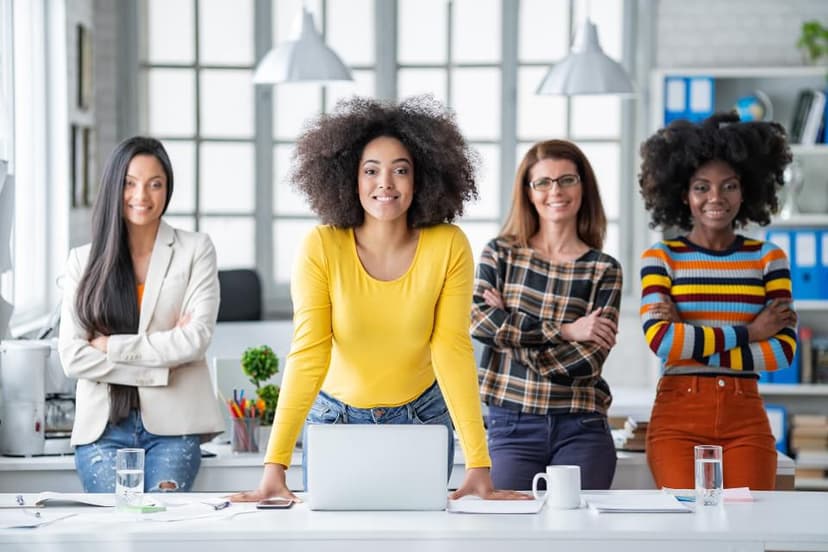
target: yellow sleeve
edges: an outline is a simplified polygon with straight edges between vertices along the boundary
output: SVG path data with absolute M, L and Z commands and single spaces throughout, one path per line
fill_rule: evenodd
M 474 277 L 474 264 L 470 246 L 466 237 L 459 229 L 452 238 L 449 264 L 445 282 L 436 307 L 434 327 L 431 343 L 432 362 L 437 379 L 459 437 L 464 453 L 467 468 L 491 467 L 483 423 L 476 369 L 470 334 L 470 317 Z
M 265 463 L 276 463 L 289 466 L 296 441 L 305 419 L 321 387 L 329 368 L 332 342 L 331 306 L 328 273 L 328 261 L 319 228 L 315 228 L 305 239 L 297 253 L 291 279 L 291 296 L 294 308 L 292 345 L 287 361 L 272 431 L 265 457 Z

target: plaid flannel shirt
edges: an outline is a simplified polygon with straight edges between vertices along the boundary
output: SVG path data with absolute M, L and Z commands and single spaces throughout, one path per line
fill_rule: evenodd
M 567 341 L 560 336 L 560 325 L 574 321 L 601 307 L 605 307 L 603 315 L 618 323 L 622 283 L 622 267 L 613 257 L 592 249 L 572 262 L 554 263 L 540 257 L 530 248 L 519 247 L 508 240 L 498 238 L 489 242 L 483 252 L 476 276 L 472 310 L 472 336 L 485 345 L 478 372 L 481 396 L 485 403 L 510 408 L 531 414 L 548 414 L 594 412 L 605 414 L 611 402 L 609 386 L 600 374 L 609 351 L 593 343 Z M 483 299 L 483 292 L 488 289 L 500 291 L 506 310 L 488 306 Z

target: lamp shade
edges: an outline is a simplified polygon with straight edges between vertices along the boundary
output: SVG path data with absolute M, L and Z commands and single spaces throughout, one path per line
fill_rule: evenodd
M 289 40 L 283 42 L 266 54 L 257 67 L 252 81 L 257 84 L 273 84 L 295 82 L 320 82 L 353 81 L 351 73 L 339 57 L 325 43 L 315 27 L 312 15 L 303 7 L 300 15 L 301 21 L 298 27 L 298 33 Z
M 602 94 L 631 95 L 635 93 L 634 87 L 627 73 L 620 64 L 606 55 L 599 44 L 596 25 L 587 19 L 579 29 L 572 46 L 569 56 L 551 68 L 535 92 L 540 95 L 598 95 Z

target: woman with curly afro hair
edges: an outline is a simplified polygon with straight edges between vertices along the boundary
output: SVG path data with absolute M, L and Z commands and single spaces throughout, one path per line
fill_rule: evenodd
M 723 447 L 724 486 L 774 489 L 776 468 L 775 443 L 758 389 L 758 372 L 789 368 L 795 353 L 797 316 L 793 310 L 789 264 L 784 252 L 773 244 L 743 236 L 735 230 L 751 222 L 766 226 L 777 209 L 776 189 L 783 184 L 782 172 L 791 159 L 784 129 L 775 122 L 740 122 L 736 114 L 717 114 L 698 124 L 677 120 L 654 134 L 641 146 L 642 164 L 639 185 L 647 208 L 651 213 L 651 227 L 679 227 L 686 235 L 657 243 L 643 253 L 641 274 L 642 296 L 640 309 L 646 341 L 661 360 L 663 368 L 647 434 L 646 453 L 657 486 L 688 488 L 694 487 L 694 444 L 715 444 Z
M 322 221 L 303 241 L 292 270 L 291 291 L 294 310 L 294 335 L 265 462 L 264 475 L 257 491 L 235 494 L 233 500 L 250 501 L 276 496 L 297 499 L 286 486 L 285 472 L 303 423 L 435 424 L 447 427 L 449 474 L 453 463 L 453 422 L 464 450 L 467 468 L 465 480 L 452 497 L 475 494 L 485 498 L 526 498 L 524 494 L 493 489 L 469 326 L 474 267 L 469 242 L 461 230 L 449 223 L 462 214 L 464 202 L 476 197 L 475 160 L 450 113 L 433 98 L 415 97 L 397 105 L 358 97 L 338 104 L 333 113 L 315 119 L 298 140 L 292 181 Z

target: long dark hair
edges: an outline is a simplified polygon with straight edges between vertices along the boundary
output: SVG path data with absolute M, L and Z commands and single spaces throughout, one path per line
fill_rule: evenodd
M 134 269 L 129 249 L 127 229 L 123 216 L 123 202 L 125 181 L 129 164 L 133 158 L 139 155 L 152 155 L 159 161 L 165 173 L 167 182 L 164 212 L 169 204 L 173 190 L 173 170 L 167 153 L 160 141 L 152 138 L 138 136 L 126 139 L 116 146 L 106 162 L 101 180 L 100 188 L 92 213 L 92 240 L 88 263 L 78 285 L 75 301 L 75 308 L 78 320 L 90 340 L 97 335 L 134 334 L 138 331 L 139 309 Z M 110 385 L 110 421 L 116 423 L 127 416 L 137 390 L 132 386 Z

